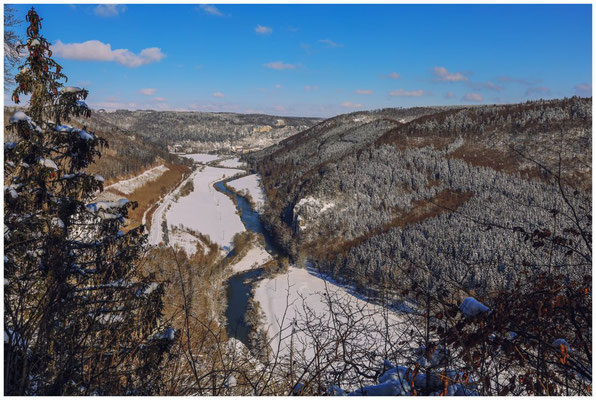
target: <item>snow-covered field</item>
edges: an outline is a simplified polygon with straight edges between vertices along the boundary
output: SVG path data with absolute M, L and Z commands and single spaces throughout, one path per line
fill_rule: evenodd
M 251 248 L 241 260 L 236 263 L 232 265 L 232 270 L 236 273 L 242 272 L 262 265 L 272 259 L 271 256 L 259 242 L 253 247 Z
M 260 177 L 256 174 L 252 174 L 238 179 L 232 180 L 227 183 L 229 186 L 242 193 L 248 193 L 255 203 L 257 207 L 257 211 L 262 211 L 264 204 L 264 193 L 262 188 L 261 183 Z
M 169 170 L 166 166 L 160 165 L 146 171 L 141 174 L 129 179 L 120 181 L 114 184 L 105 187 L 106 190 L 111 189 L 116 190 L 126 195 L 133 193 L 137 189 L 157 179 L 165 172 Z
M 255 290 L 255 300 L 259 302 L 265 315 L 267 331 L 274 353 L 279 349 L 281 355 L 289 355 L 289 349 L 292 342 L 295 352 L 300 353 L 304 350 L 307 358 L 314 356 L 314 346 L 310 345 L 307 335 L 299 331 L 291 339 L 290 328 L 296 319 L 300 327 L 300 320 L 304 321 L 305 314 L 322 316 L 321 321 L 325 321 L 331 330 L 337 310 L 330 309 L 328 298 L 337 298 L 344 306 L 357 311 L 367 316 L 359 322 L 367 326 L 358 328 L 362 330 L 357 337 L 350 340 L 365 341 L 367 346 L 376 343 L 382 344 L 384 340 L 381 336 L 386 322 L 392 326 L 403 323 L 403 317 L 392 312 L 387 312 L 380 307 L 352 295 L 343 288 L 310 273 L 305 269 L 290 267 L 288 273 L 278 275 L 272 279 L 265 279 L 259 282 Z M 280 330 L 282 339 L 279 340 Z
M 188 158 L 189 158 L 198 163 L 208 163 L 212 161 L 214 161 L 222 157 L 216 154 L 186 154 L 182 156 Z
M 165 195 L 165 196 L 160 202 L 157 208 L 152 215 L 150 229 L 148 233 L 148 244 L 153 245 L 159 245 L 163 240 L 162 223 L 165 211 L 173 202 L 173 199 L 183 186 L 191 179 L 193 179 L 197 171 L 195 171 L 185 179 L 172 191 Z M 146 223 L 145 219 L 146 213 L 143 217 L 143 223 Z
M 220 166 L 230 168 L 242 168 L 246 165 L 245 164 L 244 162 L 239 161 L 239 158 L 230 158 L 232 159 L 227 159 L 222 161 L 217 164 Z
M 216 243 L 223 248 L 228 249 L 235 234 L 246 230 L 240 218 L 236 213 L 235 205 L 229 197 L 217 191 L 212 185 L 216 182 L 242 172 L 241 170 L 206 166 L 203 170 L 193 173 L 194 191 L 188 195 L 179 198 L 177 202 L 172 201 L 165 217 L 169 227 L 176 226 L 182 226 L 199 232 L 208 236 L 212 242 Z

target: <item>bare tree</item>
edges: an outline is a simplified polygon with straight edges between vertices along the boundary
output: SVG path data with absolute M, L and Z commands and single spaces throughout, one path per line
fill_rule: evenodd
M 21 54 L 18 49 L 18 47 L 22 42 L 15 30 L 22 22 L 15 17 L 16 10 L 11 5 L 4 5 L 4 80 L 5 90 L 8 90 L 9 87 L 14 84 L 14 69 L 18 64 L 22 58 Z

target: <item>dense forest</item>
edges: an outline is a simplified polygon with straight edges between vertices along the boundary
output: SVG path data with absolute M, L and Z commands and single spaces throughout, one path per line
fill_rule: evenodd
M 563 100 L 533 102 L 519 105 L 491 106 L 445 110 L 429 109 L 396 110 L 392 119 L 387 112 L 335 117 L 277 145 L 247 157 L 262 175 L 269 201 L 268 221 L 284 245 L 296 256 L 306 257 L 328 272 L 354 280 L 364 288 L 379 282 L 380 277 L 399 272 L 395 265 L 412 262 L 435 266 L 438 271 L 452 273 L 455 279 L 465 279 L 469 289 L 486 290 L 511 282 L 522 260 L 538 262 L 536 252 L 524 248 L 510 230 L 518 226 L 529 232 L 547 228 L 554 232 L 561 232 L 569 222 L 562 218 L 554 218 L 550 213 L 566 200 L 583 211 L 578 222 L 584 230 L 590 225 L 591 195 L 584 189 L 590 186 L 591 99 L 572 98 Z M 563 197 L 558 186 L 548 180 L 548 171 L 558 171 L 559 166 L 564 178 L 578 188 Z M 590 261 L 579 257 L 571 262 L 577 274 L 589 273 Z M 502 226 L 477 236 L 478 223 Z M 585 241 L 574 242 L 574 257 L 587 251 Z M 408 122 L 396 121 L 399 114 L 421 116 Z M 462 265 L 478 265 L 472 271 Z
M 591 373 L 590 318 L 592 251 L 591 145 L 592 99 L 574 98 L 509 105 L 434 109 L 386 110 L 337 116 L 265 150 L 244 157 L 262 176 L 268 200 L 264 218 L 269 228 L 296 263 L 339 281 L 388 309 L 407 311 L 409 327 L 384 324 L 387 333 L 401 333 L 401 340 L 389 336 L 383 343 L 395 346 L 382 369 L 369 362 L 368 371 L 377 371 L 376 384 L 361 387 L 352 394 L 386 395 L 409 394 L 469 395 L 479 392 L 486 395 L 590 393 Z M 350 326 L 364 316 L 361 311 L 350 317 L 345 307 L 338 306 L 339 320 Z M 309 317 L 303 329 L 312 332 L 325 321 Z M 568 357 L 573 347 L 576 371 L 570 375 Z M 475 371 L 477 383 L 472 385 L 462 370 Z M 340 342 L 342 329 L 334 329 L 335 343 Z M 335 387 L 333 394 L 346 394 L 342 388 Z M 352 373 L 352 379 L 362 379 L 363 373 Z M 325 353 L 325 360 L 335 360 L 333 354 Z M 387 349 L 375 348 L 373 354 Z

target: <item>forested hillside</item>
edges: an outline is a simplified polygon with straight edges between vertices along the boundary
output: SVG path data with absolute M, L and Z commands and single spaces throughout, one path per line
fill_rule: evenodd
M 408 265 L 425 265 L 436 273 L 464 283 L 467 289 L 480 291 L 511 286 L 522 264 L 543 265 L 546 257 L 560 265 L 573 265 L 573 274 L 589 273 L 591 266 L 587 241 L 578 239 L 567 244 L 568 252 L 553 254 L 525 245 L 518 232 L 550 231 L 559 232 L 569 228 L 591 231 L 591 198 L 589 190 L 591 175 L 591 99 L 572 98 L 512 105 L 443 109 L 414 109 L 351 114 L 330 119 L 273 147 L 254 154 L 249 159 L 255 169 L 261 173 L 270 205 L 265 217 L 281 243 L 298 259 L 309 259 L 325 271 L 344 277 L 366 289 L 387 281 L 399 280 Z M 563 191 L 553 176 L 558 176 L 576 190 Z M 551 210 L 561 210 L 562 205 L 573 208 L 575 215 L 568 211 L 563 218 Z
M 107 182 L 120 178 L 138 174 L 149 167 L 159 163 L 167 162 L 175 164 L 183 164 L 187 161 L 169 153 L 167 148 L 145 140 L 138 132 L 122 129 L 103 120 L 100 124 L 93 116 L 87 119 L 73 117 L 72 123 L 79 128 L 85 127 L 97 132 L 108 141 L 109 146 L 103 148 L 97 161 L 89 166 L 89 172 L 102 175 Z M 4 107 L 4 116 L 6 121 L 18 109 L 15 107 Z M 5 129 L 5 142 L 13 141 L 15 135 L 10 131 Z
M 94 114 L 91 122 L 100 126 L 111 125 L 130 132 L 135 132 L 147 139 L 164 147 L 171 146 L 178 144 L 182 150 L 191 149 L 195 151 L 218 150 L 225 150 L 229 151 L 235 148 L 247 148 L 264 147 L 308 128 L 321 119 L 296 117 L 283 117 L 255 114 L 162 111 L 144 110 L 131 111 L 127 110 L 118 110 L 114 112 L 99 112 Z

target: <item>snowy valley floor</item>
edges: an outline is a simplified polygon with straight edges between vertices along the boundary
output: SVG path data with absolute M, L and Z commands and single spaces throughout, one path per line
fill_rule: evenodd
M 301 332 L 291 335 L 290 329 L 294 326 L 306 328 L 308 324 L 315 323 L 328 330 L 342 318 L 342 310 L 333 309 L 339 305 L 344 309 L 358 310 L 363 316 L 353 333 L 361 332 L 353 340 L 371 348 L 377 343 L 381 343 L 388 327 L 403 323 L 403 316 L 383 309 L 349 293 L 344 288 L 326 280 L 315 273 L 291 266 L 288 271 L 271 278 L 263 278 L 253 286 L 254 299 L 259 305 L 264 317 L 263 329 L 267 332 L 273 352 L 283 356 L 288 354 L 290 346 L 306 359 L 313 356 L 314 348 L 311 335 Z M 186 252 L 192 254 L 205 236 L 220 247 L 222 256 L 230 251 L 234 235 L 246 230 L 231 198 L 212 187 L 215 183 L 229 177 L 246 173 L 238 159 L 228 157 L 222 161 L 215 155 L 197 154 L 187 156 L 199 164 L 195 170 L 172 191 L 163 197 L 152 215 L 148 241 L 153 246 L 167 241 L 169 245 L 183 247 Z M 273 258 L 260 243 L 256 242 L 243 257 L 231 266 L 232 274 L 244 272 L 253 268 L 258 268 Z M 259 177 L 253 174 L 229 181 L 228 186 L 239 193 L 248 194 L 261 211 L 265 201 Z M 181 196 L 181 189 L 191 181 L 194 189 L 186 196 Z M 150 184 L 147 176 L 127 180 L 133 182 L 145 181 Z M 336 303 L 332 305 L 328 299 L 335 299 Z M 152 175 L 160 170 L 156 170 L 146 175 Z M 122 182 L 115 184 L 122 186 Z

